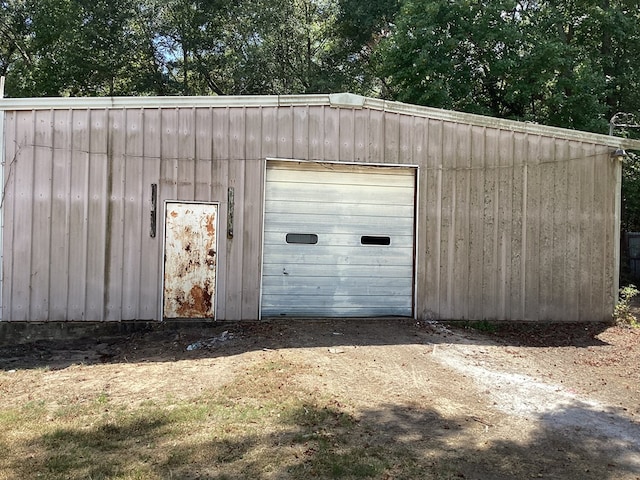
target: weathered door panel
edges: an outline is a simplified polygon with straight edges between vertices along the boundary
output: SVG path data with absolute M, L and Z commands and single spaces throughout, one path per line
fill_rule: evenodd
M 178 318 L 215 318 L 215 303 L 217 248 L 216 234 L 218 205 L 210 204 L 167 202 L 165 220 L 164 271 L 163 294 L 163 318 L 169 319 Z

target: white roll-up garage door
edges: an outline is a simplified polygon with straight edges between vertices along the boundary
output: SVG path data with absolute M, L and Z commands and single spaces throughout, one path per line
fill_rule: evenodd
M 300 162 L 270 161 L 267 166 L 265 205 L 262 295 L 262 316 L 316 316 L 333 317 L 412 316 L 414 261 L 415 169 L 398 167 L 372 167 Z

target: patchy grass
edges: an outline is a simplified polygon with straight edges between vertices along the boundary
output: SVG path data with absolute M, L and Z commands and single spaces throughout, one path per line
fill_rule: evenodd
M 232 382 L 223 387 L 186 400 L 149 400 L 135 404 L 115 404 L 107 392 L 99 392 L 90 401 L 67 398 L 51 402 L 37 400 L 0 412 L 0 479 L 38 478 L 45 479 L 127 479 L 207 478 L 216 479 L 263 478 L 378 478 L 401 459 L 406 463 L 406 454 L 401 447 L 390 455 L 389 448 L 361 441 L 370 434 L 344 404 L 328 398 L 319 398 L 296 385 L 295 378 L 305 368 L 283 361 L 268 361 L 247 368 Z

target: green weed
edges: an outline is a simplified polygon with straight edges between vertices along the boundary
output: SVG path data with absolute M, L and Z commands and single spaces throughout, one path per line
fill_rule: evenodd
M 634 297 L 638 295 L 640 292 L 634 285 L 628 285 L 620 289 L 618 301 L 614 309 L 613 318 L 617 325 L 628 326 L 636 328 L 640 327 L 640 324 L 633 313 L 631 303 Z

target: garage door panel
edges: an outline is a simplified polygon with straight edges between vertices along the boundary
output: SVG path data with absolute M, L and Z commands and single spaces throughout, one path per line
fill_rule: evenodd
M 405 188 L 385 187 L 379 186 L 374 189 L 368 189 L 364 187 L 356 187 L 348 188 L 328 185 L 321 189 L 319 188 L 310 189 L 309 185 L 301 184 L 292 185 L 285 190 L 281 189 L 276 189 L 274 185 L 268 184 L 266 190 L 267 197 L 272 200 L 309 201 L 317 200 L 321 198 L 323 202 L 330 203 L 348 203 L 350 204 L 367 203 L 373 204 L 380 203 L 380 198 L 386 198 L 385 203 L 389 205 L 407 205 L 408 202 L 413 202 L 413 189 L 409 188 Z
M 374 286 L 352 285 L 302 285 L 296 283 L 292 285 L 272 285 L 269 290 L 271 294 L 265 296 L 265 298 L 269 297 L 278 298 L 284 295 L 329 297 L 334 296 L 352 296 L 356 297 L 363 296 L 374 296 L 379 297 L 394 296 L 402 296 L 406 294 L 408 286 L 403 282 L 399 285 L 385 285 L 373 287 Z
M 313 277 L 320 278 L 331 277 L 335 283 L 342 276 L 372 278 L 372 268 L 368 265 L 350 265 L 346 266 L 330 265 L 293 264 L 289 263 L 281 264 L 269 264 L 265 263 L 263 269 L 263 277 L 272 276 L 282 276 L 284 270 L 289 277 Z M 407 278 L 411 269 L 407 266 L 388 265 L 377 268 L 375 272 L 375 277 L 384 278 Z
M 311 285 L 315 288 L 321 289 L 341 287 L 342 288 L 358 288 L 363 285 L 361 280 L 356 277 L 342 277 L 336 282 L 335 276 L 299 275 L 290 275 L 286 276 L 281 274 L 265 275 L 263 279 L 263 286 L 267 286 L 276 290 L 283 288 L 293 288 L 297 285 L 305 288 Z M 369 279 L 366 284 L 366 287 L 375 288 L 405 289 L 411 287 L 412 281 L 403 276 L 399 277 L 377 277 Z
M 310 169 L 306 166 L 302 166 L 308 173 L 308 175 L 302 176 L 298 175 L 300 170 L 288 168 L 270 168 L 270 181 L 274 184 L 280 183 L 295 184 L 328 185 L 344 185 L 351 186 L 366 185 L 364 186 L 406 187 L 407 183 L 413 181 L 414 176 L 412 171 L 408 171 L 382 167 L 381 172 L 375 173 L 369 168 L 361 172 L 345 172 L 343 166 L 337 166 L 333 172 L 327 165 L 328 170 L 315 170 Z M 337 169 L 340 172 L 339 176 L 334 175 Z
M 266 202 L 265 208 L 265 212 L 271 214 L 326 214 L 342 216 L 343 215 L 356 215 L 387 217 L 391 217 L 404 216 L 413 218 L 413 207 L 410 205 L 406 206 L 400 205 L 387 205 L 377 202 L 369 204 L 361 203 L 352 204 L 346 203 L 324 203 L 319 206 L 317 201 L 311 202 L 306 202 L 302 201 L 292 202 L 288 200 L 271 200 Z
M 413 218 L 397 217 L 393 223 L 370 217 L 347 216 L 343 217 L 331 217 L 323 215 L 311 217 L 307 215 L 288 216 L 271 220 L 265 227 L 265 232 L 297 233 L 330 234 L 343 234 L 356 233 L 360 235 L 381 235 L 392 236 L 413 227 Z
M 324 255 L 318 254 L 291 253 L 287 254 L 278 254 L 270 255 L 268 263 L 265 260 L 265 265 L 274 264 L 282 265 L 289 264 L 312 264 L 320 268 L 325 265 L 349 266 L 350 265 L 367 265 L 371 267 L 378 267 L 390 265 L 405 266 L 413 266 L 412 258 L 402 255 L 401 252 L 394 251 L 383 256 L 365 255 L 351 255 L 339 254 L 335 255 L 328 253 Z M 371 274 L 376 274 L 373 270 Z
M 270 162 L 267 169 L 265 201 L 262 300 L 261 308 L 264 316 L 281 315 L 312 316 L 361 316 L 412 315 L 413 295 L 415 200 L 415 171 L 411 169 L 355 166 Z
M 364 306 L 344 307 L 314 307 L 313 313 L 309 313 L 309 307 L 304 306 L 287 306 L 286 310 L 282 309 L 279 310 L 272 307 L 263 311 L 273 311 L 267 316 L 294 318 L 322 317 L 331 318 L 350 318 L 354 319 L 361 318 L 365 319 L 375 317 L 404 317 L 408 316 L 406 307 L 402 306 L 398 307 L 394 307 L 386 305 L 381 307 Z
M 305 306 L 308 308 L 328 307 L 339 308 L 347 308 L 362 307 L 364 304 L 371 308 L 398 307 L 406 306 L 407 301 L 411 301 L 411 296 L 392 295 L 378 296 L 363 295 L 359 296 L 355 295 L 331 295 L 327 296 L 317 295 L 296 295 L 292 298 L 288 298 L 286 302 L 282 303 L 283 295 L 263 295 L 263 306 L 268 308 L 273 307 L 277 309 L 283 310 L 289 306 Z
M 313 233 L 318 235 L 317 244 L 313 245 L 297 244 L 295 248 L 313 249 L 315 247 L 320 246 L 343 247 L 356 246 L 360 249 L 363 234 L 359 233 L 340 233 L 334 232 L 323 234 L 317 231 Z M 264 243 L 269 246 L 270 250 L 277 251 L 278 247 L 282 247 L 283 251 L 290 252 L 293 245 L 287 244 L 286 239 L 287 234 L 280 231 L 266 231 L 264 235 Z M 388 236 L 393 247 L 401 247 L 413 249 L 414 241 L 413 237 L 408 235 L 399 235 L 394 232 L 382 232 L 379 230 L 375 232 L 369 230 L 368 235 L 373 236 Z M 308 231 L 288 232 L 286 233 L 312 233 Z M 367 248 L 376 248 L 374 245 Z

